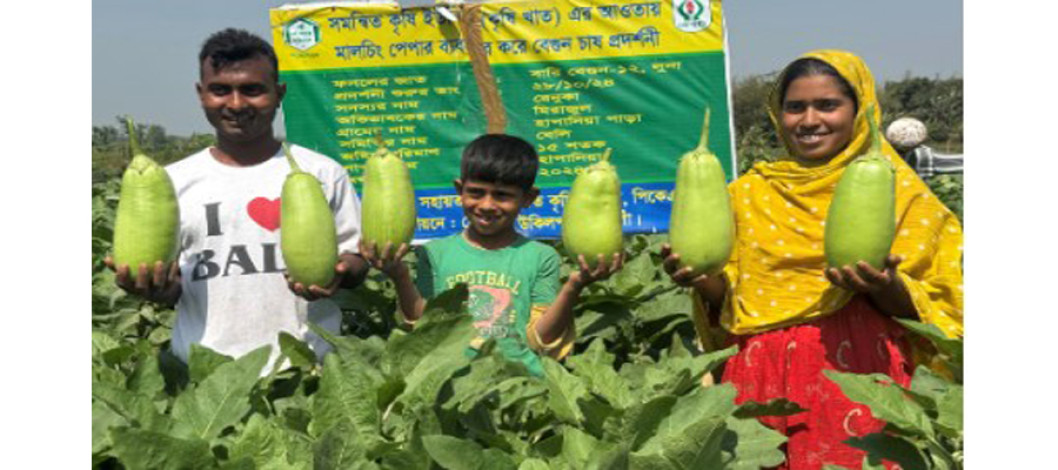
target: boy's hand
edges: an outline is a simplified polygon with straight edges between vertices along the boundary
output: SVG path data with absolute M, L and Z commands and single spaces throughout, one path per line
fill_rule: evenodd
M 179 297 L 181 290 L 181 277 L 178 263 L 174 261 L 167 264 L 158 260 L 151 269 L 144 262 L 134 273 L 127 264 L 115 266 L 111 257 L 107 255 L 104 259 L 104 264 L 116 274 L 116 284 L 125 291 L 150 301 L 163 304 L 173 305 Z
M 624 257 L 624 253 L 614 253 L 610 262 L 606 262 L 604 255 L 600 254 L 598 255 L 596 267 L 592 270 L 587 263 L 583 255 L 578 255 L 579 270 L 571 272 L 568 282 L 578 290 L 593 282 L 606 279 L 618 271 L 623 267 Z
M 393 280 L 408 274 L 408 268 L 403 262 L 404 257 L 410 250 L 410 246 L 406 243 L 402 243 L 395 251 L 391 242 L 387 243 L 379 252 L 379 247 L 373 243 L 369 244 L 361 240 L 360 245 L 360 251 L 361 255 L 369 265 L 381 271 Z
M 704 290 L 710 278 L 704 274 L 693 276 L 693 269 L 690 267 L 679 268 L 680 262 L 679 254 L 673 253 L 669 244 L 662 244 L 660 255 L 664 258 L 663 264 L 663 268 L 673 281 L 676 284 L 682 287 L 692 287 L 699 290 Z
M 294 282 L 288 273 L 284 272 L 284 276 L 288 284 L 288 288 L 296 295 L 303 298 L 308 301 L 312 301 L 333 296 L 338 290 L 345 276 L 353 270 L 344 256 L 339 256 L 339 259 L 335 266 L 335 274 L 330 283 L 326 286 L 311 285 L 307 287 L 300 283 Z
M 895 268 L 903 261 L 902 257 L 895 255 L 890 255 L 886 258 L 884 269 L 880 271 L 874 268 L 867 263 L 862 261 L 858 262 L 855 266 L 851 265 L 840 268 L 826 268 L 825 273 L 826 277 L 836 286 L 854 292 L 875 295 L 883 295 L 894 288 L 896 283 L 900 282 Z

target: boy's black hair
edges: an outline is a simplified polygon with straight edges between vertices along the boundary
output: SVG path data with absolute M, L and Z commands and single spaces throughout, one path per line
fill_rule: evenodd
M 481 181 L 487 183 L 516 185 L 526 192 L 533 187 L 538 169 L 538 156 L 532 145 L 521 138 L 505 134 L 485 134 L 470 142 L 463 151 L 461 162 L 461 181 Z
M 785 101 L 786 93 L 789 86 L 795 79 L 806 76 L 825 75 L 830 76 L 835 78 L 842 93 L 852 100 L 854 107 L 854 112 L 858 111 L 858 101 L 855 93 L 852 87 L 849 83 L 836 69 L 826 62 L 815 58 L 806 57 L 798 59 L 788 65 L 783 73 L 782 79 L 780 83 L 780 99 Z
M 266 58 L 272 66 L 274 78 L 278 81 L 278 60 L 273 48 L 269 43 L 256 35 L 244 30 L 232 28 L 228 28 L 211 35 L 204 43 L 199 54 L 200 74 L 202 64 L 208 58 L 212 67 L 216 70 L 220 70 L 234 63 L 250 59 L 259 56 Z

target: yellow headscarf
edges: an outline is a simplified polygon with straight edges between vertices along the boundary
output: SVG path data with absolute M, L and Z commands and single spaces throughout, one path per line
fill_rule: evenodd
M 737 229 L 737 240 L 732 258 L 724 269 L 729 283 L 720 323 L 728 332 L 740 335 L 758 333 L 815 319 L 840 309 L 852 298 L 852 293 L 833 286 L 824 275 L 823 237 L 826 214 L 837 183 L 849 162 L 869 149 L 870 141 L 866 113 L 872 103 L 879 123 L 881 117 L 871 73 L 857 56 L 843 51 L 824 50 L 811 52 L 802 56 L 819 59 L 833 66 L 852 86 L 858 102 L 852 139 L 845 150 L 824 164 L 805 166 L 795 158 L 780 124 L 781 111 L 780 74 L 769 98 L 769 114 L 789 154 L 779 161 L 758 163 L 729 186 Z M 940 202 L 927 186 L 888 143 L 883 141 L 883 152 L 896 169 L 896 199 L 897 235 L 890 252 L 905 257 L 897 271 L 911 295 L 921 321 L 936 325 L 950 337 L 962 337 L 962 231 L 957 217 Z M 704 347 L 715 343 L 703 313 L 704 309 L 696 295 L 694 321 Z

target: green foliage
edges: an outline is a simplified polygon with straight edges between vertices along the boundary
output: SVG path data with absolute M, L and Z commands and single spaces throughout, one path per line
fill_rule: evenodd
M 888 423 L 882 431 L 850 439 L 845 443 L 868 452 L 862 468 L 880 468 L 882 458 L 897 463 L 904 469 L 963 469 L 963 403 L 962 364 L 963 344 L 962 339 L 950 339 L 934 326 L 907 320 L 898 320 L 911 331 L 930 341 L 938 352 L 944 368 L 953 373 L 954 382 L 923 365 L 918 366 L 908 387 L 899 386 L 883 375 L 860 375 L 827 370 L 826 375 L 841 387 L 843 393 L 852 400 L 870 407 L 873 416 Z
M 927 143 L 943 153 L 961 152 L 963 137 L 963 78 L 935 79 L 908 76 L 898 81 L 889 81 L 884 84 L 880 98 L 886 117 L 883 122 L 886 127 L 893 120 L 903 117 L 913 117 L 923 122 L 927 127 L 929 138 Z
M 120 176 L 131 159 L 128 148 L 128 133 L 123 115 L 116 118 L 119 125 L 115 126 L 105 125 L 92 127 L 92 153 L 93 183 L 103 182 Z M 136 124 L 136 136 L 144 152 L 163 166 L 214 144 L 215 138 L 212 134 L 194 134 L 189 137 L 172 136 L 167 134 L 163 126 L 152 124 Z

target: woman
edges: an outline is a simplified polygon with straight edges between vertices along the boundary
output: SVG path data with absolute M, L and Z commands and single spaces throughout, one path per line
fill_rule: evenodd
M 815 51 L 790 64 L 779 77 L 769 100 L 769 112 L 788 154 L 778 161 L 759 163 L 729 186 L 736 223 L 737 239 L 732 257 L 720 276 L 690 278 L 689 269 L 678 269 L 679 256 L 664 246 L 665 268 L 676 283 L 694 288 L 696 330 L 704 347 L 714 344 L 714 325 L 719 324 L 729 335 L 727 342 L 739 345 L 739 353 L 728 361 L 721 380 L 736 385 L 739 402 L 786 398 L 809 410 L 786 418 L 764 418 L 764 423 L 788 436 L 786 469 L 816 469 L 830 463 L 858 469 L 864 452 L 841 443 L 846 439 L 879 431 L 884 425 L 864 406 L 851 402 L 822 372 L 828 369 L 858 373 L 882 373 L 907 386 L 913 369 L 905 330 L 892 318 L 910 318 L 934 324 L 951 337 L 962 336 L 961 223 L 930 191 L 887 142 L 882 151 L 896 170 L 896 238 L 883 271 L 864 265 L 827 269 L 822 246 L 826 215 L 836 185 L 848 163 L 871 147 L 868 118 L 880 120 L 874 80 L 860 58 L 843 51 Z

